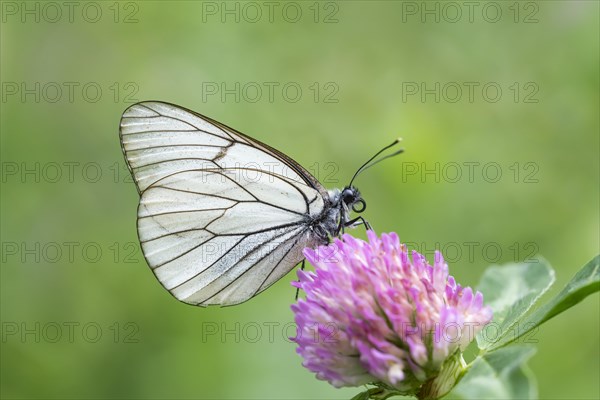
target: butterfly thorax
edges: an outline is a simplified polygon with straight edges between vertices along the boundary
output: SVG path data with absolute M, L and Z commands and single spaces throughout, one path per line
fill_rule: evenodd
M 329 204 L 318 217 L 311 221 L 311 228 L 322 244 L 328 243 L 332 238 L 340 236 L 344 228 L 352 224 L 350 217 L 351 210 L 358 212 L 364 211 L 365 203 L 361 196 L 359 191 L 354 187 L 346 187 L 343 189 L 334 189 L 328 191 L 329 199 Z M 358 204 L 363 204 L 359 209 L 354 206 Z

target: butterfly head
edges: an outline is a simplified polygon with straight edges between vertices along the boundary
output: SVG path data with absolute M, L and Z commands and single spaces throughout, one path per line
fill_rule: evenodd
M 341 202 L 348 210 L 351 209 L 357 213 L 362 213 L 366 208 L 366 202 L 362 197 L 358 189 L 353 186 L 347 186 L 342 190 L 340 198 Z

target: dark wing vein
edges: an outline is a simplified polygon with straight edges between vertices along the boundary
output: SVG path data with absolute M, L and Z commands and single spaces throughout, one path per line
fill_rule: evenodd
M 254 263 L 248 266 L 239 276 L 234 279 L 229 283 L 221 288 L 220 290 L 203 301 L 201 302 L 204 303 L 213 298 L 219 294 L 228 287 L 237 281 L 255 266 L 269 256 L 278 249 L 293 239 L 288 239 L 278 245 L 272 252 L 268 252 Z M 272 273 L 287 256 L 289 253 L 296 245 L 302 236 L 306 229 L 305 229 L 299 233 L 295 239 L 294 243 L 292 245 L 279 260 L 268 275 L 258 287 L 257 290 L 251 297 L 254 297 L 257 293 L 261 291 L 260 289 L 264 283 Z M 257 250 L 257 248 L 262 246 L 267 242 L 263 242 L 256 248 L 249 252 L 242 259 L 242 260 L 251 255 Z M 287 231 L 289 232 L 285 232 L 281 235 L 289 233 L 292 231 Z M 273 239 L 267 240 L 272 241 Z
M 264 240 L 260 242 L 250 250 L 235 264 L 228 269 L 229 270 L 239 264 L 240 261 L 242 261 L 251 256 L 263 246 L 267 243 L 271 242 L 284 235 L 291 233 L 293 229 L 284 231 L 277 235 L 272 237 L 268 237 Z M 247 239 L 254 235 L 248 235 L 243 238 L 239 241 L 230 249 L 217 260 L 208 267 L 196 275 L 189 280 L 208 272 L 209 269 L 215 265 L 218 261 L 235 248 L 244 240 Z M 255 262 L 249 265 L 246 269 L 242 274 L 250 270 L 265 258 L 272 254 L 272 252 L 265 252 L 265 255 Z M 216 278 L 207 283 L 206 286 L 217 280 L 220 277 L 216 277 Z M 227 286 L 236 281 L 239 277 L 231 281 Z M 218 291 L 220 292 L 225 288 L 222 288 Z M 202 302 L 206 302 L 207 299 Z M 282 243 L 286 243 L 286 241 Z
M 160 264 L 155 265 L 155 266 L 151 268 L 155 270 L 157 269 L 176 260 L 207 243 L 209 241 L 215 238 L 215 236 L 214 236 L 196 245 L 191 248 L 172 258 Z M 220 216 L 216 218 L 218 219 Z

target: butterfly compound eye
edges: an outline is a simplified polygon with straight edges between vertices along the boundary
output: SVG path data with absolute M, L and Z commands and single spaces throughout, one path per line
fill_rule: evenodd
M 346 204 L 348 205 L 353 203 L 355 199 L 355 194 L 352 190 L 348 189 L 345 189 L 342 193 L 342 201 Z

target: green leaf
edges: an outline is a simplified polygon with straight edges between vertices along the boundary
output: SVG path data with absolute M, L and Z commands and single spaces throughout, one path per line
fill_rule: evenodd
M 369 390 L 358 393 L 358 394 L 351 398 L 351 400 L 369 400 L 370 398 L 370 392 L 368 391 Z
M 486 270 L 478 287 L 483 294 L 485 304 L 491 307 L 494 313 L 493 320 L 477 336 L 477 342 L 480 349 L 487 349 L 492 348 L 494 344 L 508 337 L 516 338 L 520 335 L 515 330 L 518 323 L 544 292 L 553 284 L 555 277 L 554 271 L 545 260 L 538 258 L 538 262 L 532 263 L 511 264 L 503 266 L 491 266 Z
M 596 256 L 583 267 L 571 280 L 563 289 L 562 291 L 549 302 L 536 310 L 520 323 L 519 335 L 515 337 L 507 336 L 490 347 L 490 349 L 501 347 L 511 342 L 533 330 L 543 323 L 557 315 L 572 307 L 591 294 L 600 290 L 600 256 Z
M 535 348 L 527 346 L 510 346 L 478 357 L 460 381 L 444 399 L 478 400 L 483 399 L 532 399 L 537 397 L 537 389 L 533 375 L 525 363 L 535 352 Z
M 391 397 L 400 396 L 404 397 L 398 391 L 384 387 L 382 387 L 386 385 L 380 384 L 375 384 L 379 386 L 375 388 L 371 388 L 358 394 L 354 396 L 351 400 L 385 400 Z

